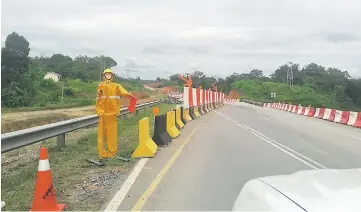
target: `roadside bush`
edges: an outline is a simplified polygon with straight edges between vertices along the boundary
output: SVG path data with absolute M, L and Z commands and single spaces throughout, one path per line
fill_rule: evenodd
M 51 92 L 48 96 L 47 101 L 51 102 L 55 102 L 59 101 L 59 97 L 61 94 L 57 91 L 55 92 Z
M 54 80 L 52 79 L 42 79 L 40 82 L 40 86 L 48 88 L 52 88 L 56 86 L 54 85 L 56 85 Z
M 1 98 L 2 106 L 14 108 L 22 107 L 30 105 L 29 104 L 29 99 L 28 92 L 24 89 L 22 89 L 18 87 L 14 84 L 9 85 L 9 87 L 1 89 Z
M 63 93 L 64 91 L 64 96 L 74 96 L 74 92 L 75 93 L 72 88 L 64 88 Z

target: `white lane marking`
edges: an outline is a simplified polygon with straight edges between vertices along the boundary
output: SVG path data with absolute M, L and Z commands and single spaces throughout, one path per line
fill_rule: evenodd
M 244 127 L 245 127 L 249 129 L 249 130 L 254 132 L 262 136 L 272 142 L 276 144 L 293 153 L 306 160 L 307 160 L 312 163 L 322 168 L 326 169 L 326 167 L 315 161 L 309 158 L 294 150 L 274 140 L 270 138 L 248 126 L 244 124 L 243 123 Z M 229 118 L 238 123 L 239 123 L 238 121 L 226 115 Z
M 286 146 L 270 138 L 248 126 L 244 124 L 242 124 L 240 125 L 244 125 L 244 127 L 250 130 L 250 131 L 258 134 L 272 142 L 278 145 L 291 152 L 308 161 L 313 163 L 313 164 L 317 165 L 322 168 L 327 168 L 317 162 L 309 158 Z M 224 116 L 234 122 L 236 122 L 236 124 L 240 124 L 238 121 L 224 114 Z
M 269 138 L 256 130 L 246 125 L 242 124 L 230 117 L 226 115 L 216 111 L 216 113 L 232 122 L 242 128 L 248 130 L 253 134 L 260 138 L 268 143 L 284 152 L 294 158 L 307 165 L 312 168 L 317 169 L 321 168 L 325 169 L 328 168 L 315 161 L 290 148 L 274 140 Z M 311 162 L 312 163 L 314 164 L 312 166 Z
M 140 159 L 127 179 L 122 186 L 117 192 L 110 202 L 108 204 L 104 211 L 117 211 L 117 210 L 121 204 L 127 194 L 137 178 L 143 168 L 145 164 L 148 160 L 148 158 L 143 158 L 141 159 Z
M 245 125 L 243 126 L 239 123 L 236 121 L 232 120 L 232 118 L 226 116 L 226 115 L 223 117 L 229 120 L 239 126 L 250 131 L 252 134 L 258 137 L 275 147 L 289 155 L 294 158 L 305 164 L 314 169 L 319 169 L 319 168 L 311 164 L 306 161 L 308 159 L 308 160 L 316 165 L 319 165 L 320 167 L 324 167 L 323 166 L 313 161 L 305 156 L 301 155 L 301 153 L 299 157 L 295 154 L 299 154 L 299 153 L 281 144 L 281 145 L 273 140 L 265 136 L 261 133 Z M 305 157 L 306 160 L 304 160 L 301 158 L 300 157 Z M 294 154 L 292 153 L 293 151 L 294 153 Z M 287 150 L 288 148 L 288 152 Z
M 295 155 L 294 155 L 291 153 L 285 150 L 274 144 L 268 140 L 257 134 L 253 132 L 250 132 L 254 135 L 258 137 L 263 140 L 269 144 L 282 151 L 288 155 L 301 162 L 314 169 L 319 169 L 318 167 L 314 166 L 306 161 L 304 160 L 303 160 Z

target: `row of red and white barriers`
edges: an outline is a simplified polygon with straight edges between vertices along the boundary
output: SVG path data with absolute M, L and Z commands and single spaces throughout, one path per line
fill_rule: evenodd
M 295 105 L 280 103 L 266 103 L 262 106 L 264 107 L 271 108 L 275 108 L 281 110 L 286 111 L 300 115 L 326 120 L 333 122 L 351 126 L 359 128 L 361 128 L 361 112 L 343 111 L 338 110 L 334 109 L 324 108 L 315 108 L 310 106 L 308 107 L 304 107 L 300 105 Z

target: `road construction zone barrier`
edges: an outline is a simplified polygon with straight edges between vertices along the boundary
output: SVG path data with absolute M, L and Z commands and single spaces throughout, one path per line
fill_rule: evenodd
M 174 109 L 176 118 L 175 117 L 176 127 L 179 129 L 185 128 L 183 127 L 185 126 L 181 119 L 181 108 L 177 107 L 178 108 Z
M 179 107 L 178 106 L 165 114 L 159 115 L 159 108 L 153 108 L 154 122 L 154 133 L 152 137 L 150 135 L 150 121 L 148 117 L 142 118 L 138 123 L 138 144 L 137 146 L 131 155 L 131 158 L 151 158 L 155 157 L 159 147 L 166 146 L 172 143 L 172 140 L 180 136 L 180 130 L 184 128 L 186 124 L 192 120 L 190 116 L 190 110 L 193 110 L 200 117 L 199 109 L 200 111 L 202 107 L 202 112 L 208 112 L 215 100 L 211 96 L 211 91 L 201 90 L 197 98 L 203 98 L 194 105 L 187 93 L 187 87 L 185 90 L 184 101 L 192 102 Z M 40 150 L 40 156 L 34 195 L 31 208 L 31 211 L 61 211 L 65 209 L 65 204 L 58 204 L 56 200 L 52 177 L 49 162 L 47 149 L 43 146 Z M 217 107 L 221 107 L 223 99 L 221 94 L 217 100 Z M 87 160 L 101 166 L 106 165 L 97 161 Z M 127 161 L 131 160 L 120 157 L 115 158 L 120 159 Z M 148 105 L 156 105 L 153 102 Z M 143 107 L 143 104 L 137 108 Z M 124 111 L 123 114 L 127 114 Z
M 181 105 L 180 110 L 181 116 L 180 114 L 181 118 L 181 119 L 184 125 L 186 125 L 188 122 L 185 117 L 185 111 L 183 105 L 182 107 Z
M 183 105 L 183 114 L 182 118 L 186 121 L 188 122 L 192 120 L 196 119 L 212 110 L 216 109 L 222 106 L 225 100 L 225 96 L 226 95 L 221 92 L 212 91 L 208 89 L 209 90 L 202 89 L 200 88 L 184 87 L 183 100 L 184 98 Z M 186 119 L 189 117 L 186 117 L 188 112 L 187 110 L 189 110 L 189 114 L 190 120 Z
M 311 106 L 305 107 L 301 105 L 295 105 L 284 103 L 279 103 L 273 102 L 275 103 L 262 103 L 263 107 L 268 108 L 273 108 L 278 109 L 305 116 L 314 118 L 321 119 L 345 125 L 352 126 L 357 128 L 361 128 L 361 112 L 345 111 L 327 108 L 316 108 Z
M 153 137 L 152 138 L 159 148 L 159 146 L 166 146 L 170 143 L 172 142 L 172 138 L 169 134 L 167 130 L 167 119 L 165 114 L 156 116 L 155 115 L 154 131 Z
M 180 134 L 180 133 L 175 124 L 175 113 L 174 111 L 170 111 L 168 112 L 167 112 L 166 116 L 167 122 L 166 120 L 167 124 L 167 131 L 169 134 L 173 139 L 177 138 Z
M 138 128 L 139 134 L 139 143 L 137 147 L 130 157 L 134 158 L 152 157 L 156 157 L 155 156 L 157 149 L 157 145 L 150 136 L 149 125 L 149 119 L 150 118 L 146 117 L 139 121 L 139 130 Z
M 226 102 L 239 102 L 239 99 L 230 99 L 226 98 L 225 101 Z

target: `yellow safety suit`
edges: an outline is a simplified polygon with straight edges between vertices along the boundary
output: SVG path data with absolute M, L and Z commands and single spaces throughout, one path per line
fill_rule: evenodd
M 110 80 L 106 80 L 99 83 L 97 91 L 96 108 L 96 112 L 99 117 L 98 132 L 98 151 L 100 159 L 107 158 L 113 158 L 116 156 L 117 148 L 117 117 L 120 113 L 121 105 L 121 96 L 131 96 L 121 85 Z M 104 136 L 106 140 L 108 148 L 108 151 L 105 150 L 104 145 Z

